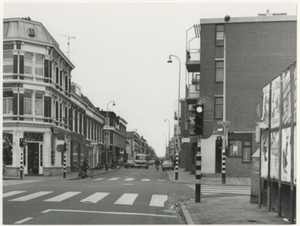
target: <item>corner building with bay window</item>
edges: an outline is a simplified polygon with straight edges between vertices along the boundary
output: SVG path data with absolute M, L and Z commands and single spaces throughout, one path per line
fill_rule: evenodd
M 103 139 L 102 134 L 104 121 L 102 116 L 96 117 L 94 124 L 86 123 L 87 112 L 96 111 L 81 101 L 77 101 L 71 90 L 71 72 L 75 67 L 59 48 L 58 44 L 46 29 L 40 22 L 32 21 L 28 18 L 3 19 L 3 163 L 8 167 L 7 175 L 19 175 L 21 162 L 23 160 L 24 170 L 24 175 L 51 175 L 62 174 L 63 159 L 65 153 L 68 173 L 77 162 L 85 157 L 90 157 L 93 164 L 98 161 L 97 157 Z M 87 128 L 93 134 L 88 137 L 89 147 L 95 151 L 89 155 L 85 153 Z M 64 153 L 57 147 L 60 142 L 66 142 L 69 148 Z M 27 145 L 20 147 L 20 138 L 27 139 Z M 63 141 L 59 141 L 58 136 L 63 134 Z M 76 139 L 76 144 L 72 142 Z M 76 149 L 76 153 L 72 152 Z

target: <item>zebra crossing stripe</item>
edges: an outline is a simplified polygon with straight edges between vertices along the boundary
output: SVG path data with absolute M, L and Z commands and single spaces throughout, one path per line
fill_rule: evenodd
M 137 194 L 133 194 L 125 193 L 113 204 L 126 205 L 132 205 L 137 197 L 139 195 Z
M 99 181 L 105 179 L 103 178 L 98 178 L 93 180 L 98 180 Z
M 166 202 L 168 199 L 167 195 L 152 195 L 152 196 L 149 206 L 162 207 L 164 207 L 165 200 Z
M 76 195 L 82 192 L 66 192 L 62 194 L 46 200 L 43 201 L 45 202 L 60 202 Z
M 133 178 L 127 178 L 123 181 L 133 181 L 135 179 Z
M 108 180 L 114 181 L 120 179 L 118 178 L 111 178 Z
M 18 194 L 26 192 L 24 191 L 10 191 L 12 192 L 8 192 L 3 194 L 3 198 L 12 196 Z
M 41 191 L 39 192 L 38 192 L 24 196 L 14 199 L 8 201 L 26 201 L 39 197 L 46 195 L 53 192 L 54 191 Z
M 150 181 L 150 179 L 143 179 L 140 181 Z
M 108 194 L 109 196 L 109 193 L 103 192 L 97 192 L 93 194 L 94 195 L 89 196 L 86 198 L 81 200 L 80 202 L 87 203 L 96 203 L 107 196 Z

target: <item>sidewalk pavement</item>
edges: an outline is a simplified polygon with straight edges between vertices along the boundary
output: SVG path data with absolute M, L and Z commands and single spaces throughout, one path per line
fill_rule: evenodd
M 265 207 L 259 208 L 257 203 L 250 203 L 250 196 L 240 195 L 241 196 L 217 197 L 209 197 L 201 196 L 200 202 L 196 203 L 194 198 L 183 201 L 180 205 L 180 212 L 186 224 L 290 224 L 273 212 L 268 212 Z M 222 186 L 233 185 L 238 185 L 251 186 L 251 177 L 243 178 L 242 177 L 234 178 L 226 177 L 226 184 L 222 184 L 222 180 L 221 175 L 204 175 L 201 179 L 201 184 L 210 185 L 218 185 Z M 180 183 L 195 184 L 195 174 L 179 169 L 178 172 L 178 180 L 175 180 L 175 171 L 168 171 L 168 173 L 170 180 L 175 183 Z

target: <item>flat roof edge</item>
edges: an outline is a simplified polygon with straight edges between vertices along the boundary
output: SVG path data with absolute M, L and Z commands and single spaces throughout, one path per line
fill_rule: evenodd
M 266 16 L 248 17 L 234 17 L 229 19 L 231 20 L 227 23 L 238 23 L 257 22 L 270 22 L 295 21 L 296 23 L 297 19 L 297 16 L 289 16 L 283 15 L 285 16 Z M 204 18 L 206 19 L 200 19 L 200 24 L 209 24 L 224 23 L 224 18 L 208 18 L 210 19 Z

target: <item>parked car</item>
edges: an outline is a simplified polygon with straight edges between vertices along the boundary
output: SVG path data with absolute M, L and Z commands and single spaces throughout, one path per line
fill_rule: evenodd
M 163 171 L 166 171 L 164 170 L 169 169 L 174 170 L 174 166 L 172 162 L 173 161 L 168 160 L 164 160 L 161 166 Z
M 127 160 L 127 161 L 124 165 L 125 168 L 130 168 L 128 167 L 134 168 L 134 161 L 132 160 Z

